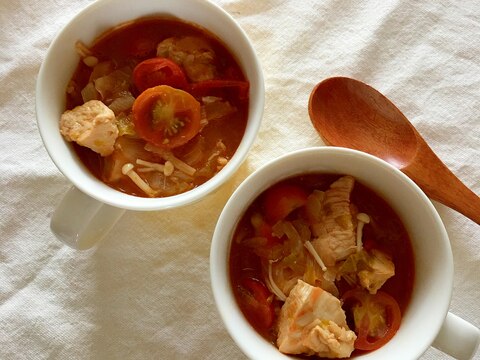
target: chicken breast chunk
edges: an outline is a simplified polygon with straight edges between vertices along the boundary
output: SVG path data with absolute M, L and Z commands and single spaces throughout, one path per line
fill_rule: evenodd
M 310 197 L 308 201 L 315 202 L 317 207 L 312 232 L 316 238 L 312 243 L 315 249 L 321 256 L 326 266 L 334 266 L 337 261 L 344 259 L 356 251 L 356 223 L 354 223 L 350 207 L 350 195 L 353 189 L 354 183 L 354 178 L 350 176 L 344 176 L 333 183 L 328 190 L 324 192 L 314 192 Z
M 350 255 L 340 267 L 338 274 L 346 280 L 351 285 L 357 284 L 361 286 L 372 294 L 376 294 L 378 290 L 382 287 L 387 280 L 395 275 L 395 265 L 390 257 L 378 249 L 373 249 L 369 251 L 364 249 L 354 254 Z
M 170 58 L 173 61 L 183 67 L 189 79 L 194 82 L 213 79 L 216 75 L 215 58 L 215 53 L 211 46 L 205 39 L 193 36 L 186 36 L 182 37 L 175 37 L 167 38 L 157 45 L 157 56 Z
M 395 267 L 393 262 L 387 255 L 380 251 L 374 249 L 369 254 L 367 262 L 368 266 L 358 272 L 359 284 L 372 294 L 376 294 L 377 292 L 389 278 L 395 275 Z
M 99 100 L 91 100 L 80 106 L 75 107 L 74 109 L 65 111 L 62 115 L 60 121 L 60 131 L 66 140 L 75 142 L 82 146 L 87 147 L 103 156 L 109 156 L 114 150 L 114 145 L 118 135 L 118 129 L 115 122 L 115 113 Z
M 279 330 L 277 342 L 280 351 L 287 354 L 304 354 L 330 358 L 344 358 L 349 357 L 354 349 L 355 333 L 348 328 L 345 313 L 341 306 L 340 300 L 323 289 L 314 287 L 300 280 L 291 291 L 280 311 L 278 326 Z

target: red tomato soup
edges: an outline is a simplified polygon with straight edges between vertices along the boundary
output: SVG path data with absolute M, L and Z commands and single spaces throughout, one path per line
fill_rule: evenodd
M 67 87 L 67 109 L 60 119 L 60 130 L 65 139 L 72 142 L 76 152 L 84 164 L 96 177 L 117 190 L 140 197 L 166 197 L 187 191 L 209 180 L 226 165 L 237 149 L 246 128 L 249 99 L 249 85 L 239 64 L 229 50 L 216 36 L 197 26 L 177 19 L 152 17 L 133 21 L 109 30 L 88 46 L 80 42 L 75 45 L 81 60 Z
M 265 338 L 279 348 L 282 353 L 321 358 L 351 358 L 359 354 L 377 349 L 390 340 L 399 328 L 402 316 L 410 300 L 414 277 L 414 259 L 409 236 L 400 219 L 386 202 L 374 192 L 351 177 L 332 174 L 307 174 L 286 179 L 266 190 L 250 205 L 237 226 L 231 246 L 229 264 L 232 287 L 238 304 L 249 323 Z

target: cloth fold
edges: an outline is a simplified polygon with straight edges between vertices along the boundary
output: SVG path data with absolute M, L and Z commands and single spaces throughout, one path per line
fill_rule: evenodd
M 70 249 L 55 239 L 49 229 L 51 214 L 70 185 L 48 157 L 36 128 L 34 103 L 36 75 L 50 43 L 58 31 L 78 12 L 93 1 L 10 0 L 0 2 L 0 78 L 0 204 L 0 359 L 245 359 L 225 329 L 214 305 L 209 276 L 209 254 L 211 237 L 222 208 L 237 186 L 251 173 L 267 162 L 290 151 L 312 146 L 325 146 L 309 121 L 307 106 L 309 95 L 315 84 L 328 77 L 342 75 L 362 80 L 380 90 L 401 109 L 449 168 L 476 193 L 480 195 L 480 2 L 469 0 L 457 3 L 444 1 L 321 1 L 267 0 L 254 2 L 247 0 L 214 0 L 235 18 L 250 38 L 263 66 L 266 90 L 264 119 L 257 139 L 246 161 L 230 181 L 201 202 L 182 208 L 159 212 L 128 212 L 97 248 L 81 252 Z M 480 278 L 477 274 L 480 264 L 480 227 L 458 213 L 438 203 L 434 203 L 444 222 L 451 240 L 455 264 L 455 276 L 451 311 L 480 328 Z M 432 347 L 422 356 L 423 360 L 450 359 Z

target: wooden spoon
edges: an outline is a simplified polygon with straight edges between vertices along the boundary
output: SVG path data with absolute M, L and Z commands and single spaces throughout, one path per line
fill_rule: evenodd
M 364 83 L 353 79 L 342 77 L 334 77 L 325 80 L 318 84 L 311 93 L 309 104 L 309 114 L 314 127 L 324 140 L 326 144 L 355 149 L 372 154 L 390 163 L 399 169 L 412 179 L 428 196 L 463 214 L 480 225 L 480 198 L 460 181 L 435 154 L 415 128 L 395 105 L 379 92 Z

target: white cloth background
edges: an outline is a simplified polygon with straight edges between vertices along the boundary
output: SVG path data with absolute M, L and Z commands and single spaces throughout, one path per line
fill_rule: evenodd
M 128 212 L 97 248 L 83 252 L 75 251 L 59 243 L 49 231 L 49 221 L 54 208 L 70 185 L 53 164 L 44 149 L 36 127 L 34 103 L 36 76 L 50 42 L 63 25 L 92 0 L 1 0 L 0 5 L 0 204 L 0 359 L 245 359 L 226 332 L 214 306 L 209 280 L 209 252 L 211 236 L 221 209 L 235 188 L 247 175 L 271 159 L 296 149 L 323 145 L 310 123 L 307 108 L 309 94 L 315 84 L 325 78 L 337 75 L 350 76 L 369 83 L 391 98 L 413 123 L 444 162 L 476 193 L 480 194 L 480 2 L 473 0 L 458 1 L 398 0 L 379 1 L 215 0 L 235 18 L 251 38 L 263 66 L 266 86 L 266 103 L 264 119 L 258 138 L 248 158 L 235 177 L 218 191 L 196 205 L 169 211 L 144 213 Z M 450 235 L 455 264 L 455 276 L 451 311 L 480 327 L 480 227 L 454 211 L 435 203 Z M 429 349 L 422 359 L 428 360 L 449 358 L 434 349 Z

